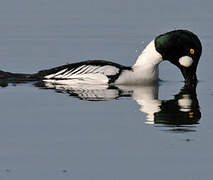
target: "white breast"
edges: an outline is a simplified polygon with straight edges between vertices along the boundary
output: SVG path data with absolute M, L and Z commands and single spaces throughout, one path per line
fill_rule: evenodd
M 115 82 L 115 84 L 132 85 L 142 84 L 146 84 L 153 83 L 153 82 L 158 80 L 159 76 L 159 74 L 158 65 L 150 67 L 139 66 L 135 66 L 132 71 L 127 70 L 123 71 L 119 77 Z

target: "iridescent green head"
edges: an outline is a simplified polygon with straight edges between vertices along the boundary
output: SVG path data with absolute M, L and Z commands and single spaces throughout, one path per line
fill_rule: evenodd
M 202 51 L 202 46 L 200 41 L 198 37 L 193 33 L 187 30 L 177 30 L 169 32 L 168 32 L 164 34 L 160 35 L 155 38 L 155 47 L 157 51 L 161 54 L 163 59 L 166 60 L 170 61 L 170 62 L 178 67 L 182 73 L 187 84 L 192 84 L 197 83 L 197 78 L 196 73 L 197 67 Z

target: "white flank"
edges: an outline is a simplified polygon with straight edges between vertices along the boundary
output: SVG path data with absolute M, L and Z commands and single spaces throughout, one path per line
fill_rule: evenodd
M 119 69 L 113 66 L 107 65 L 105 66 L 103 66 L 97 69 L 98 73 L 101 73 L 105 75 L 116 75 L 119 71 Z
M 48 75 L 43 78 L 45 78 L 44 81 L 46 82 L 50 82 L 60 84 L 106 84 L 109 82 L 109 78 L 106 76 L 117 75 L 115 74 L 119 73 L 119 69 L 113 66 L 107 65 L 103 66 L 87 65 L 83 65 L 75 69 L 71 69 L 69 70 L 65 69 L 53 74 Z
M 193 61 L 191 57 L 187 56 L 184 56 L 180 58 L 179 61 L 180 65 L 184 66 L 185 67 L 190 67 L 192 65 Z

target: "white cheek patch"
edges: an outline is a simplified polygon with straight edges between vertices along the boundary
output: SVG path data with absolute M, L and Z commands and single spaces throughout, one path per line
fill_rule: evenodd
M 180 58 L 179 61 L 180 65 L 184 66 L 185 67 L 190 67 L 192 65 L 193 61 L 191 57 L 187 56 L 184 56 Z

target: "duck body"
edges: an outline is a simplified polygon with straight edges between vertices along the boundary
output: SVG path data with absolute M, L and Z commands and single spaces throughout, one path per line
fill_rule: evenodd
M 44 70 L 38 72 L 38 75 L 43 81 L 56 83 L 61 84 L 110 84 L 115 82 L 123 72 L 128 71 L 128 72 L 132 72 L 132 68 L 131 67 L 123 66 L 119 64 L 110 61 L 98 60 L 86 60 L 88 61 L 84 61 L 65 65 L 50 69 Z

